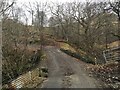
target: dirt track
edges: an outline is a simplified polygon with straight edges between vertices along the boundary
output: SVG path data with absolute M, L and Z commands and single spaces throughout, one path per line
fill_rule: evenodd
M 49 72 L 48 79 L 45 81 L 44 81 L 42 85 L 41 85 L 37 87 L 46 88 L 98 88 L 99 84 L 99 82 L 93 78 L 88 75 L 84 68 L 85 68 L 85 66 L 83 62 L 71 57 L 72 56 L 69 56 L 64 53 L 57 48 L 52 46 L 47 46 L 46 48 L 45 46 L 45 51 L 47 55 L 47 64 Z

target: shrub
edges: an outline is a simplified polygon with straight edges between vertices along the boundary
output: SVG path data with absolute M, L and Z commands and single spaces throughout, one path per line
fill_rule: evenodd
M 16 50 L 11 47 L 10 49 L 4 49 L 3 47 L 3 58 L 2 73 L 2 82 L 3 84 L 7 83 L 12 80 L 16 78 L 20 75 L 24 73 L 25 73 L 30 70 L 37 65 L 40 60 L 41 60 L 41 55 L 42 57 L 41 49 L 40 51 L 38 50 L 37 52 L 33 52 L 32 50 L 32 52 L 26 49 L 27 50 L 22 50 L 17 48 Z

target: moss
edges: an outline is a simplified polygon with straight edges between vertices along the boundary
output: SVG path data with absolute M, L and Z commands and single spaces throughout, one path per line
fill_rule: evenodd
M 72 52 L 76 52 L 76 51 L 73 47 L 66 43 L 62 42 L 60 42 L 60 48 L 64 49 L 65 50 L 70 50 Z
M 66 50 L 61 48 L 60 50 L 71 56 L 81 60 L 87 63 L 95 64 L 95 63 L 92 59 L 87 56 L 88 55 L 83 56 L 76 52 L 71 52 L 70 50 Z

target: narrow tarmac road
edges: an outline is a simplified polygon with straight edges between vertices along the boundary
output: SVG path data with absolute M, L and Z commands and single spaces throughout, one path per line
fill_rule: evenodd
M 44 81 L 42 85 L 41 85 L 37 87 L 44 88 L 98 88 L 99 83 L 98 82 L 98 81 L 93 78 L 88 75 L 84 68 L 86 67 L 81 63 L 83 62 L 76 60 L 77 59 L 70 57 L 72 56 L 69 56 L 61 51 L 57 48 L 53 46 L 47 46 L 46 48 L 45 46 L 45 51 L 47 55 L 47 64 L 49 72 L 48 77 L 49 78 L 45 81 Z

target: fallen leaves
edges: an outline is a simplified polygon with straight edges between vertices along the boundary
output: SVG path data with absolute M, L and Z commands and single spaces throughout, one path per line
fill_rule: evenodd
M 108 63 L 110 64 L 98 65 L 92 65 L 87 67 L 87 71 L 88 70 L 91 72 L 88 74 L 91 74 L 96 77 L 101 79 L 103 82 L 107 83 L 107 85 L 111 88 L 120 88 L 120 63 Z

